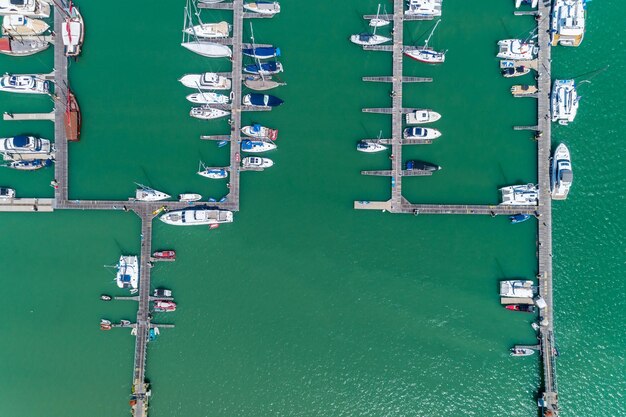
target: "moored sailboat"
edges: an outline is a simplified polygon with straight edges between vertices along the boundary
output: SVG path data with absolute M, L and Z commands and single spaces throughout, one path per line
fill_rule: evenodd
M 138 201 L 159 201 L 171 198 L 171 196 L 167 194 L 146 186 L 141 184 L 136 183 L 137 186 L 135 198 Z
M 435 64 L 444 63 L 446 51 L 440 52 L 436 51 L 432 48 L 428 46 L 429 42 L 441 20 L 440 18 L 433 28 L 430 34 L 426 40 L 424 46 L 406 49 L 404 53 L 408 57 L 418 61 L 426 63 Z
M 196 118 L 200 119 L 207 120 L 215 119 L 227 116 L 231 113 L 229 111 L 213 108 L 212 108 L 207 105 L 204 105 L 199 107 L 193 107 L 190 111 L 190 116 Z

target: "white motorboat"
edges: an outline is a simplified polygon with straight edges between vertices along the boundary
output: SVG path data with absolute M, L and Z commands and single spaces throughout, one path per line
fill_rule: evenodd
M 232 83 L 230 79 L 217 73 L 207 72 L 200 74 L 187 74 L 178 80 L 185 86 L 194 89 L 207 90 L 230 90 Z
M 254 12 L 265 15 L 274 15 L 280 13 L 280 5 L 278 2 L 264 1 L 256 1 L 258 2 L 246 3 L 243 4 L 244 9 L 249 11 Z
M 551 17 L 551 27 L 550 31 L 551 37 L 551 42 L 553 46 L 560 44 L 564 46 L 579 46 L 583 39 L 585 31 L 586 9 L 586 0 L 555 0 L 553 3 Z
M 84 38 L 84 33 L 85 31 L 83 18 L 77 7 L 72 5 L 68 11 L 67 9 L 67 15 L 64 22 L 61 27 L 62 31 L 62 39 L 65 49 L 65 55 L 69 57 L 75 57 L 80 54 Z
M 12 56 L 29 56 L 42 51 L 48 48 L 50 44 L 46 40 L 29 37 L 2 37 L 0 40 L 0 53 Z
M 534 296 L 534 292 L 533 281 L 529 280 L 507 280 L 503 281 L 500 281 L 500 297 L 526 298 L 531 298 Z
M 187 100 L 193 103 L 200 104 L 229 104 L 229 96 L 224 95 L 222 94 L 206 92 L 200 92 L 198 93 L 194 93 L 186 96 Z
M 534 43 L 518 39 L 508 39 L 504 40 L 498 41 L 499 50 L 497 56 L 499 58 L 513 60 L 530 60 L 535 59 L 538 51 L 537 47 Z
M 577 93 L 575 82 L 575 80 L 557 80 L 554 81 L 551 97 L 551 103 L 552 121 L 557 122 L 562 125 L 566 125 L 571 122 L 573 122 L 576 116 L 580 98 Z
M 29 94 L 49 94 L 49 82 L 45 80 L 39 75 L 32 74 L 14 75 L 8 74 L 0 77 L 0 91 Z
M 258 157 L 246 157 L 242 159 L 241 163 L 243 168 L 259 168 L 263 169 L 271 167 L 275 164 L 271 159 Z
M 441 132 L 439 130 L 432 128 L 414 127 L 411 127 L 404 129 L 403 134 L 404 139 L 417 139 L 430 140 L 435 139 L 441 136 Z
M 167 224 L 180 226 L 211 225 L 225 223 L 231 223 L 233 220 L 233 213 L 227 210 L 213 209 L 190 209 L 174 210 L 164 214 L 160 218 L 160 220 Z
M 537 205 L 538 201 L 538 189 L 536 185 L 532 184 L 528 184 L 524 185 L 516 185 L 504 187 L 500 189 L 502 196 L 502 200 L 501 205 Z
M 245 126 L 240 130 L 246 136 L 259 139 L 276 140 L 278 134 L 278 130 L 269 128 L 258 124 L 251 125 Z
M 511 348 L 510 352 L 511 350 L 510 356 L 518 357 L 525 356 L 529 356 L 533 355 L 535 351 L 533 349 L 525 348 Z
M 441 118 L 441 114 L 440 114 L 429 109 L 418 109 L 410 113 L 407 113 L 405 117 L 406 123 L 410 125 L 414 125 L 430 123 L 437 121 Z
M 273 142 L 265 140 L 246 139 L 241 142 L 241 149 L 243 152 L 256 153 L 260 153 L 273 150 L 277 148 L 277 145 Z
M 408 0 L 408 9 L 404 11 L 406 16 L 417 17 L 421 18 L 430 19 L 441 16 L 442 12 L 442 4 L 443 0 Z
M 139 273 L 138 256 L 126 256 L 122 255 L 119 260 L 117 266 L 117 270 L 116 281 L 119 288 L 130 288 L 137 289 L 139 280 Z
M 0 187 L 0 201 L 5 201 L 14 199 L 16 194 L 14 189 L 6 187 Z
M 225 110 L 217 109 L 209 107 L 205 105 L 200 107 L 193 107 L 190 112 L 190 116 L 196 118 L 206 120 L 215 119 L 227 116 L 231 113 Z
M 555 200 L 565 200 L 567 197 L 573 181 L 573 174 L 569 150 L 564 143 L 559 144 L 554 153 L 551 163 L 551 186 L 552 198 Z
M 225 168 L 212 167 L 208 167 L 200 161 L 200 166 L 197 174 L 206 178 L 213 179 L 224 179 L 228 177 L 228 170 Z
M 46 22 L 21 15 L 8 15 L 3 17 L 2 28 L 2 33 L 11 36 L 35 36 L 40 35 L 47 31 L 50 27 Z
M 194 35 L 199 38 L 225 38 L 229 36 L 232 27 L 227 21 L 223 21 L 218 23 L 203 23 L 183 29 L 184 32 L 191 35 Z
M 199 55 L 211 58 L 220 58 L 225 57 L 229 58 L 232 57 L 232 51 L 229 46 L 211 42 L 202 42 L 197 40 L 195 41 L 184 42 L 180 44 L 187 49 Z
M 159 201 L 171 198 L 171 196 L 167 194 L 151 188 L 140 184 L 136 183 L 137 187 L 135 199 L 139 201 Z
M 388 147 L 384 145 L 374 141 L 359 141 L 356 148 L 357 150 L 358 151 L 366 153 L 374 153 L 386 150 Z
M 439 19 L 433 28 L 430 34 L 426 40 L 424 46 L 417 47 L 408 49 L 409 48 L 405 49 L 404 54 L 410 58 L 422 62 L 426 63 L 435 64 L 444 63 L 446 51 L 440 52 L 436 51 L 428 45 L 437 27 L 441 21 L 441 19 Z
M 54 150 L 50 140 L 38 138 L 31 136 L 25 136 L 21 135 L 13 137 L 0 139 L 0 153 L 17 154 L 49 154 Z
M 202 199 L 202 197 L 200 194 L 190 193 L 186 193 L 182 194 L 179 194 L 179 201 L 182 202 L 193 202 L 198 201 Z
M 30 17 L 47 18 L 50 16 L 50 5 L 47 1 L 41 0 L 0 0 L 0 15 L 21 15 Z

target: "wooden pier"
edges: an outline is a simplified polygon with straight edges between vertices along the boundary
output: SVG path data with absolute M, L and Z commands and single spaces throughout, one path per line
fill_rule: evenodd
M 54 122 L 56 117 L 55 111 L 47 113 L 15 113 L 3 112 L 3 121 L 34 121 L 45 120 Z

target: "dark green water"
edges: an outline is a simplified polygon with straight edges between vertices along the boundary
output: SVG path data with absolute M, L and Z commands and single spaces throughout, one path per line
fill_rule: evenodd
M 173 288 L 180 310 L 157 320 L 177 323 L 149 347 L 148 377 L 154 382 L 151 416 L 534 416 L 539 373 L 537 358 L 510 359 L 507 349 L 514 343 L 535 341 L 528 316 L 509 313 L 498 305 L 497 280 L 536 274 L 534 223 L 510 227 L 505 218 L 402 216 L 352 210 L 352 200 L 388 198 L 388 179 L 361 177 L 359 170 L 388 167 L 387 156 L 355 153 L 357 139 L 390 133 L 389 117 L 362 114 L 360 108 L 389 105 L 389 86 L 361 83 L 361 76 L 390 74 L 389 54 L 363 52 L 346 39 L 366 27 L 359 15 L 376 11 L 376 2 L 283 2 L 283 12 L 274 19 L 253 23 L 257 41 L 278 44 L 284 53 L 286 87 L 274 91 L 287 103 L 270 114 L 246 114 L 243 122 L 259 121 L 281 130 L 272 170 L 242 174 L 242 205 L 234 223 L 209 233 L 205 228 L 179 229 L 155 222 L 155 249 L 176 248 L 178 261 L 153 268 L 153 284 Z M 128 415 L 134 339 L 124 331 L 100 332 L 99 318 L 133 318 L 135 303 L 99 303 L 101 292 L 116 294 L 112 272 L 102 266 L 114 263 L 120 253 L 139 252 L 139 219 L 130 213 L 58 212 L 51 214 L 1 214 L 5 294 L 1 312 L 0 416 L 55 417 Z M 626 183 L 621 144 L 624 98 L 618 86 L 625 59 L 614 42 L 622 25 L 620 2 L 591 2 L 586 39 L 579 49 L 554 49 L 554 76 L 573 77 L 611 64 L 611 68 L 580 87 L 583 99 L 576 123 L 554 129 L 554 142 L 565 141 L 572 151 L 577 180 L 568 201 L 554 203 L 556 334 L 560 350 L 559 389 L 563 416 L 625 415 L 624 334 L 623 232 L 625 228 L 622 189 Z M 82 142 L 70 145 L 71 198 L 128 198 L 137 180 L 173 194 L 190 191 L 218 197 L 227 192 L 225 184 L 208 181 L 194 174 L 200 159 L 212 165 L 226 164 L 229 151 L 198 139 L 199 135 L 226 133 L 226 121 L 205 122 L 189 119 L 184 88 L 176 80 L 185 73 L 228 69 L 227 63 L 198 57 L 180 47 L 183 2 L 130 2 L 121 10 L 101 2 L 85 1 L 79 4 L 88 22 L 85 53 L 71 68 L 71 82 L 85 115 Z M 496 203 L 498 185 L 536 180 L 535 146 L 526 133 L 512 131 L 510 126 L 534 123 L 534 101 L 510 98 L 510 81 L 498 76 L 495 41 L 526 33 L 534 26 L 531 17 L 512 17 L 512 1 L 488 4 L 447 0 L 443 21 L 432 41 L 435 47 L 449 49 L 446 65 L 433 68 L 407 61 L 404 75 L 433 76 L 433 84 L 407 85 L 405 106 L 428 106 L 442 113 L 442 138 L 431 146 L 406 148 L 405 156 L 436 162 L 445 168 L 433 178 L 413 178 L 404 182 L 405 195 L 413 202 Z M 0 181 L 17 189 L 19 196 L 51 195 L 52 172 L 18 173 L 2 169 Z M 25 59 L 0 57 L 0 65 L 8 72 L 48 72 L 51 68 L 51 51 Z M 48 98 L 0 96 L 2 111 L 47 111 L 52 106 Z M 51 123 L 2 122 L 1 136 L 26 132 L 51 137 Z M 422 40 L 433 23 L 406 24 L 406 43 Z M 205 20 L 220 20 L 229 14 L 207 13 Z

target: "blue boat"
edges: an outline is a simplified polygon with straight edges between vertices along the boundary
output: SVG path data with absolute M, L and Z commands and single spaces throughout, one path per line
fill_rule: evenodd
M 258 59 L 268 59 L 280 56 L 281 54 L 280 48 L 269 46 L 271 47 L 266 47 L 244 48 L 242 51 L 243 55 L 251 57 Z
M 223 146 L 227 145 L 228 141 L 224 140 L 217 142 L 217 146 L 221 148 L 221 147 L 225 147 Z
M 244 72 L 253 74 L 270 75 L 279 73 L 283 71 L 282 63 L 274 61 L 258 64 L 247 65 L 243 67 Z
M 514 224 L 515 224 L 523 222 L 529 219 L 530 219 L 531 216 L 526 214 L 515 214 L 517 215 L 510 216 L 509 219 L 513 225 Z
M 244 152 L 255 153 L 259 153 L 269 151 L 277 148 L 276 144 L 270 141 L 260 140 L 250 140 L 246 139 L 241 142 L 241 150 Z
M 279 106 L 283 104 L 283 100 L 271 95 L 266 95 L 258 93 L 252 93 L 244 96 L 242 100 L 244 105 L 251 106 L 275 107 Z

